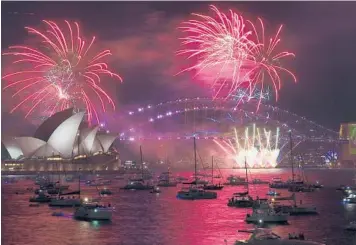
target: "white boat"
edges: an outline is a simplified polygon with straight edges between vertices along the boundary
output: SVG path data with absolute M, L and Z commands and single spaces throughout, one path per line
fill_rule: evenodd
M 356 231 L 356 221 L 353 221 L 349 223 L 345 228 L 345 230 L 354 231 Z
M 49 205 L 49 206 L 54 207 L 77 207 L 81 205 L 82 203 L 81 199 L 79 198 L 67 198 L 62 197 L 58 198 L 54 198 L 50 200 Z
M 215 192 L 211 192 L 203 190 L 205 189 L 193 185 L 188 188 L 183 189 L 177 193 L 177 198 L 185 200 L 190 200 L 209 199 L 216 199 L 217 197 L 217 193 Z
M 120 189 L 127 190 L 149 190 L 153 189 L 153 186 L 148 183 L 145 184 L 144 180 L 142 179 L 139 179 L 135 180 L 131 180 L 128 182 L 129 183 Z
M 217 197 L 217 193 L 204 190 L 203 188 L 198 185 L 198 180 L 196 176 L 194 181 L 190 183 L 184 183 L 182 184 L 187 184 L 191 185 L 187 188 L 182 188 L 177 194 L 177 198 L 185 200 L 190 200 L 209 199 L 216 199 Z M 194 156 L 195 170 L 195 174 L 193 175 L 197 176 L 197 167 L 196 148 L 196 140 L 194 136 Z
M 352 203 L 352 204 L 356 203 L 356 194 L 355 194 L 351 192 L 351 194 L 350 194 L 342 200 L 346 203 Z
M 242 241 L 237 241 L 233 244 L 236 245 L 287 245 L 326 245 L 321 243 L 305 240 L 304 239 L 304 235 L 302 234 L 295 238 L 293 237 L 286 238 L 282 238 L 268 229 L 256 228 L 258 229 L 250 230 L 239 230 L 239 232 L 243 232 L 250 233 L 251 235 L 248 240 Z
M 96 206 L 90 205 L 83 205 L 76 209 L 76 210 L 73 215 L 75 219 L 92 221 L 93 220 L 103 220 L 110 221 L 112 217 L 113 208 L 100 205 L 94 205 Z
M 318 214 L 317 210 L 318 209 L 314 206 L 303 205 L 301 200 L 299 205 L 297 205 L 295 194 L 294 193 L 289 197 L 285 198 L 281 197 L 280 198 L 276 197 L 273 201 L 276 200 L 291 200 L 293 201 L 293 205 L 274 205 L 274 209 L 277 211 L 280 211 L 288 213 L 291 215 L 303 215 L 314 214 Z
M 253 208 L 253 210 L 252 214 L 247 214 L 246 217 L 245 221 L 249 223 L 287 223 L 288 221 L 289 214 L 284 212 L 277 212 L 267 203 L 261 203 L 258 208 Z

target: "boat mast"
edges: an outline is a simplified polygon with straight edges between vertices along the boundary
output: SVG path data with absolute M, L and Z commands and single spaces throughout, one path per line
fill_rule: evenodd
M 80 171 L 78 171 L 78 175 L 79 179 L 78 177 L 78 182 L 79 196 L 79 200 L 81 197 L 80 183 L 81 177 L 80 179 L 81 175 L 80 172 L 81 168 L 77 169 Z
M 144 176 L 143 163 L 143 158 L 142 151 L 142 147 L 140 144 L 140 153 L 141 167 L 141 175 L 142 181 Z
M 195 169 L 195 184 L 197 184 L 197 164 L 196 149 L 196 139 L 194 136 L 194 155 Z
M 293 146 L 292 137 L 291 130 L 289 131 L 290 145 L 290 158 L 292 170 L 292 181 L 294 184 L 294 176 L 295 178 L 294 169 L 293 154 Z
M 213 171 L 214 159 L 212 155 L 212 185 L 213 183 L 214 177 L 213 176 L 214 172 Z
M 247 164 L 246 155 L 245 157 L 245 171 L 246 177 L 247 191 L 249 191 L 248 179 Z

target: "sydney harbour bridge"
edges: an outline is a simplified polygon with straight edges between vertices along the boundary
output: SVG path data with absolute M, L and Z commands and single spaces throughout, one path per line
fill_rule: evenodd
M 229 141 L 237 137 L 233 132 L 235 127 L 242 140 L 246 137 L 246 128 L 252 126 L 273 134 L 268 140 L 281 150 L 277 161 L 280 166 L 288 164 L 289 160 L 290 149 L 293 148 L 293 155 L 296 161 L 311 165 L 318 165 L 329 164 L 337 160 L 340 142 L 338 132 L 329 129 L 298 115 L 268 104 L 261 104 L 257 111 L 257 102 L 238 103 L 234 100 L 203 98 L 185 98 L 160 103 L 155 105 L 149 104 L 128 108 L 115 118 L 120 128 L 120 146 L 137 153 L 138 145 L 142 145 L 147 159 L 159 159 L 164 163 L 168 158 L 175 162 L 190 162 L 193 154 L 192 137 L 196 138 L 199 152 L 203 162 L 208 162 L 211 155 L 215 155 L 220 161 L 224 161 L 222 156 L 226 155 L 218 146 L 218 141 Z M 289 144 L 292 137 L 292 146 Z

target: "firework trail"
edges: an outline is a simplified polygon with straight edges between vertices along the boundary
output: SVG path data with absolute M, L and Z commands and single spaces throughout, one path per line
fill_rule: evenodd
M 192 15 L 201 18 L 201 21 L 191 20 L 184 22 L 180 28 L 184 32 L 189 33 L 187 37 L 181 38 L 183 45 L 191 47 L 178 51 L 178 55 L 188 55 L 188 59 L 194 58 L 198 59 L 196 64 L 180 72 L 195 70 L 197 71 L 196 76 L 202 73 L 212 79 L 212 87 L 217 89 L 215 96 L 219 93 L 221 89 L 229 83 L 230 92 L 235 91 L 241 84 L 245 82 L 246 77 L 244 71 L 249 70 L 248 66 L 255 58 L 251 56 L 252 50 L 256 48 L 256 44 L 248 39 L 252 32 L 246 30 L 244 20 L 241 16 L 235 13 L 230 10 L 230 16 L 221 13 L 215 6 L 211 5 L 212 10 L 217 16 L 217 20 L 205 15 L 197 14 Z
M 86 109 L 88 122 L 95 120 L 99 123 L 99 118 L 97 110 L 97 104 L 100 103 L 102 111 L 106 111 L 105 101 L 115 109 L 115 105 L 113 100 L 104 90 L 101 85 L 101 78 L 104 74 L 122 81 L 122 79 L 119 75 L 110 71 L 107 64 L 104 62 L 104 58 L 112 54 L 109 49 L 98 53 L 90 52 L 95 40 L 93 36 L 90 42 L 86 42 L 81 35 L 79 26 L 77 22 L 72 23 L 65 21 L 67 28 L 62 29 L 54 22 L 44 20 L 45 28 L 44 33 L 31 27 L 25 27 L 29 34 L 34 35 L 42 44 L 35 47 L 19 46 L 10 46 L 9 51 L 3 54 L 4 55 L 15 57 L 14 65 L 22 65 L 21 67 L 15 66 L 18 71 L 10 73 L 1 78 L 7 80 L 7 84 L 3 89 L 13 88 L 15 91 L 12 97 L 19 97 L 21 100 L 16 106 L 12 108 L 11 113 L 19 108 L 24 107 L 26 111 L 26 118 L 37 110 L 46 115 L 50 116 L 60 110 L 72 107 L 76 109 Z
M 253 36 L 258 44 L 255 49 L 251 50 L 253 54 L 254 60 L 256 64 L 249 72 L 249 77 L 251 78 L 250 83 L 251 84 L 249 88 L 251 95 L 257 87 L 261 94 L 262 99 L 263 92 L 266 87 L 268 77 L 274 90 L 276 101 L 278 100 L 279 92 L 281 88 L 282 80 L 281 82 L 280 72 L 284 72 L 291 76 L 295 83 L 297 81 L 295 75 L 289 70 L 283 67 L 281 63 L 281 59 L 289 57 L 295 57 L 294 54 L 286 51 L 280 52 L 276 52 L 276 46 L 281 42 L 280 35 L 283 26 L 280 25 L 274 37 L 270 38 L 266 41 L 265 32 L 265 28 L 262 19 L 258 18 L 261 28 L 261 35 L 257 30 L 256 26 L 251 21 L 247 20 L 251 27 L 253 31 Z M 259 99 L 258 104 L 258 109 L 261 102 L 261 99 Z
M 265 97 L 265 89 L 269 87 L 267 83 L 269 77 L 275 92 L 276 100 L 278 100 L 278 93 L 281 87 L 281 82 L 280 72 L 285 72 L 292 76 L 295 82 L 296 79 L 293 73 L 280 65 L 280 59 L 288 57 L 294 57 L 294 54 L 287 52 L 275 53 L 276 47 L 280 41 L 279 37 L 282 27 L 280 26 L 275 36 L 267 43 L 265 39 L 265 32 L 263 22 L 259 19 L 261 25 L 262 33 L 258 33 L 254 24 L 250 20 L 245 20 L 250 25 L 245 25 L 245 21 L 241 15 L 239 15 L 230 10 L 230 15 L 228 16 L 220 12 L 215 6 L 210 6 L 218 18 L 214 19 L 208 16 L 197 14 L 193 14 L 201 19 L 201 21 L 195 20 L 184 21 L 181 29 L 189 35 L 183 38 L 182 45 L 187 47 L 177 53 L 180 55 L 188 55 L 187 59 L 196 58 L 196 64 L 185 69 L 180 72 L 196 70 L 196 75 L 205 75 L 204 80 L 212 81 L 212 87 L 214 91 L 214 99 L 225 86 L 230 90 L 225 97 L 232 97 L 236 99 L 241 94 L 241 90 L 250 97 L 255 97 L 256 91 L 260 92 L 257 109 L 258 110 L 261 102 Z M 239 100 L 237 106 L 241 101 Z
M 214 140 L 215 143 L 223 150 L 226 155 L 236 163 L 238 167 L 244 167 L 245 160 L 246 158 L 247 164 L 250 168 L 272 168 L 276 167 L 278 158 L 280 151 L 279 146 L 279 128 L 277 128 L 275 137 L 272 135 L 272 131 L 268 131 L 265 129 L 262 130 L 258 128 L 257 129 L 254 123 L 252 130 L 252 135 L 248 132 L 250 131 L 248 127 L 245 128 L 244 136 L 239 135 L 236 129 L 234 129 L 234 135 L 233 140 L 221 140 L 223 141 Z

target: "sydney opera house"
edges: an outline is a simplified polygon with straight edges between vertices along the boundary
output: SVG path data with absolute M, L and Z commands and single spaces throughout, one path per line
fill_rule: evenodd
M 117 152 L 113 146 L 113 143 L 117 137 L 116 135 L 101 132 L 100 127 L 96 126 L 88 127 L 83 120 L 84 112 L 73 113 L 73 109 L 69 109 L 56 113 L 41 124 L 36 131 L 33 137 L 15 137 L 3 136 L 2 143 L 2 160 L 1 167 L 2 171 L 76 171 L 80 170 L 87 171 L 115 170 L 119 169 L 120 161 Z

